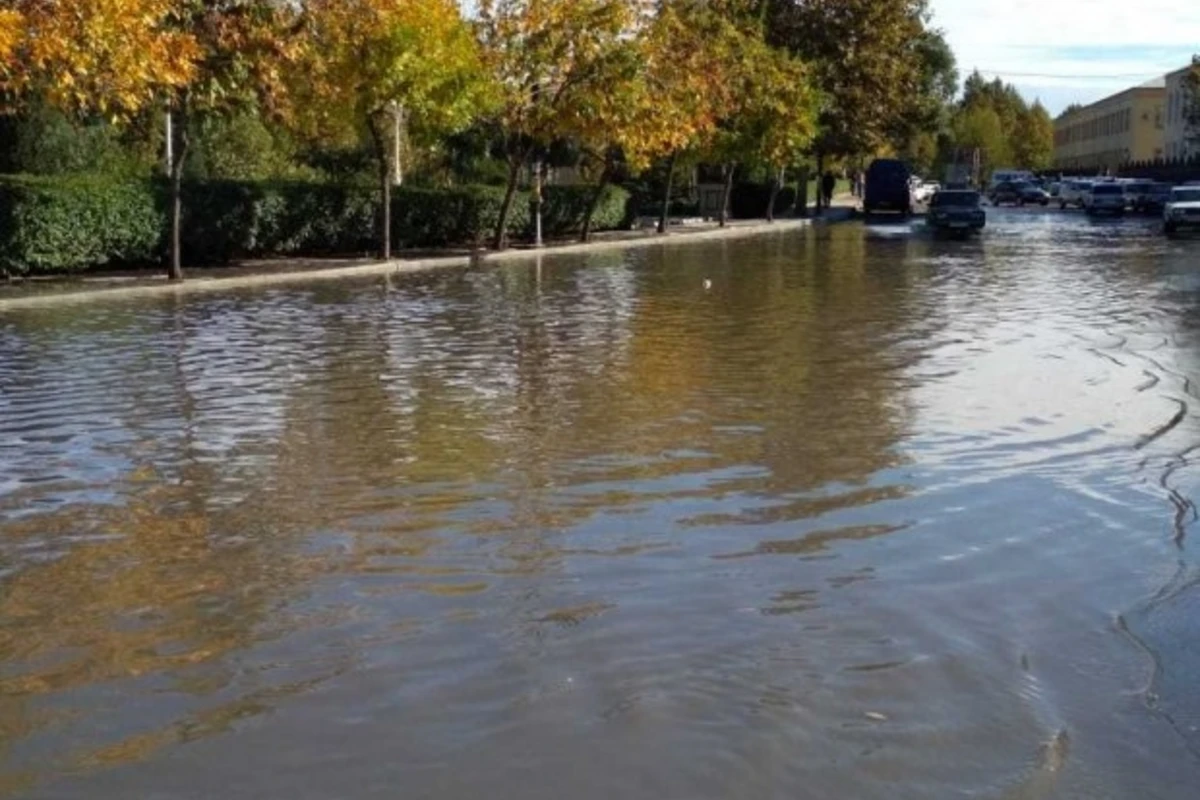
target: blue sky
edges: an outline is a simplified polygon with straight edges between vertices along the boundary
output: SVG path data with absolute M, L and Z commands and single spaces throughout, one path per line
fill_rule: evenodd
M 1071 102 L 1090 102 L 1188 64 L 1193 53 L 1200 53 L 1200 3 L 1195 0 L 931 0 L 935 26 L 944 29 L 964 77 L 974 68 L 1016 85 L 1028 99 L 1040 98 L 1053 114 Z

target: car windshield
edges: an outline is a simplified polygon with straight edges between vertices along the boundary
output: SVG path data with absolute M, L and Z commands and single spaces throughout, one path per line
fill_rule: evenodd
M 936 194 L 932 199 L 931 206 L 936 208 L 953 207 L 971 207 L 979 205 L 979 193 L 971 191 L 944 191 Z
M 1177 189 L 1172 192 L 1172 202 L 1200 202 L 1200 187 L 1193 189 Z
M 1093 187 L 1092 192 L 1095 195 L 1114 195 L 1123 194 L 1123 190 L 1119 185 L 1107 184 L 1104 184 Z

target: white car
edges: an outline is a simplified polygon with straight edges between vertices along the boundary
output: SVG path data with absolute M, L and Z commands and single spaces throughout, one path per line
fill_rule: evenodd
M 1172 189 L 1171 195 L 1164 207 L 1164 229 L 1167 234 L 1171 235 L 1186 229 L 1200 230 L 1200 186 L 1182 186 Z
M 1122 185 L 1115 182 L 1100 182 L 1092 185 L 1084 197 L 1083 206 L 1088 215 L 1094 216 L 1102 214 L 1109 214 L 1115 216 L 1123 215 L 1126 209 L 1126 195 Z
M 1087 181 L 1077 181 L 1073 180 L 1064 182 L 1060 188 L 1059 197 L 1059 202 L 1060 208 L 1064 209 L 1070 206 L 1077 206 L 1083 209 L 1087 193 L 1091 189 L 1092 183 Z
M 942 188 L 939 183 L 930 181 L 925 181 L 916 186 L 914 190 L 914 200 L 920 203 L 928 203 L 931 198 Z

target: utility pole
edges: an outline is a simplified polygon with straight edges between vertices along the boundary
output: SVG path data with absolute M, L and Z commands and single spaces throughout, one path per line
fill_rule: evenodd
M 393 118 L 393 184 L 400 187 L 403 182 L 402 151 L 402 145 L 405 116 L 403 106 L 393 102 L 392 106 Z
M 164 152 L 165 162 L 165 175 L 171 175 L 173 165 L 173 124 L 172 115 L 169 109 L 165 112 L 165 148 Z

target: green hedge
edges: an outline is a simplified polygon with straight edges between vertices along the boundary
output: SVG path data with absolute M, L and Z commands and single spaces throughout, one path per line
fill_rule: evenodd
M 117 180 L 101 177 L 44 178 L 0 177 L 0 269 L 15 274 L 66 272 L 107 265 L 144 265 L 161 261 L 166 248 L 169 190 L 162 180 Z M 246 182 L 217 180 L 185 183 L 183 241 L 185 263 L 211 265 L 246 257 L 307 254 L 360 254 L 375 251 L 378 240 L 378 190 L 373 186 L 296 182 Z M 392 209 L 393 243 L 398 248 L 486 245 L 497 221 L 504 194 L 502 187 L 464 186 L 447 189 L 397 188 L 393 193 Z M 544 229 L 549 235 L 577 233 L 594 187 L 548 187 L 543 211 Z M 594 230 L 614 229 L 625 224 L 628 193 L 618 187 L 607 187 L 596 210 Z M 527 234 L 531 227 L 530 197 L 521 191 L 514 199 L 507 227 L 513 239 Z
M 543 190 L 543 232 L 550 237 L 575 234 L 581 231 L 584 219 L 595 193 L 596 187 L 592 185 L 575 185 L 571 186 L 546 186 Z M 606 185 L 593 214 L 592 231 L 612 230 L 627 227 L 631 220 L 630 205 L 630 193 L 624 189 L 610 184 Z
M 764 218 L 771 191 L 771 183 L 764 183 L 743 182 L 734 184 L 730 194 L 730 213 L 732 217 L 740 219 L 753 219 Z M 779 215 L 791 209 L 796 204 L 797 194 L 795 186 L 788 185 L 781 188 L 774 203 L 775 214 Z
M 15 275 L 78 270 L 94 266 L 146 263 L 154 258 L 162 235 L 162 217 L 149 184 L 137 182 L 117 182 L 95 177 L 48 178 L 4 177 L 0 179 L 0 271 Z

